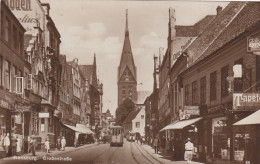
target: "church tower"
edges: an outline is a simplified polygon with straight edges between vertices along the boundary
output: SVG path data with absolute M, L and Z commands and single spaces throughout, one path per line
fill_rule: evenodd
M 126 21 L 125 38 L 122 52 L 121 57 L 120 64 L 118 68 L 118 106 L 127 98 L 132 100 L 135 104 L 137 100 L 137 80 L 136 67 L 134 63 L 134 60 L 132 52 L 131 47 L 129 36 L 128 21 L 128 10 L 126 10 Z

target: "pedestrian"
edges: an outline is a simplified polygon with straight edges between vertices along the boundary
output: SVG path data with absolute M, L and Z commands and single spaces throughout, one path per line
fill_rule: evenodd
M 5 134 L 2 133 L 0 137 L 0 151 L 4 151 L 4 142 Z
M 17 140 L 16 135 L 12 133 L 12 140 L 11 138 L 12 142 L 12 156 L 15 156 L 16 154 Z
M 50 145 L 49 138 L 47 138 L 45 142 L 45 148 L 47 152 L 48 153 L 49 153 Z
M 158 154 L 159 138 L 158 136 L 154 139 L 153 143 L 154 149 L 156 154 Z
M 192 159 L 194 149 L 194 145 L 193 144 L 190 140 L 190 138 L 187 138 L 187 143 L 185 144 L 185 148 L 184 159 L 190 163 Z
M 74 145 L 76 149 L 78 141 L 77 137 L 75 137 L 74 141 Z
M 4 139 L 4 145 L 6 153 L 6 156 L 8 156 L 9 148 L 10 144 L 9 133 L 7 133 Z
M 59 151 L 61 148 L 61 140 L 59 136 L 57 139 L 57 146 L 56 146 Z
M 65 151 L 66 141 L 65 137 L 63 136 L 61 140 L 61 146 L 63 151 Z
M 37 145 L 37 142 L 35 138 L 34 139 L 32 135 L 29 139 L 30 144 L 29 151 L 30 152 L 31 151 L 33 156 L 37 155 L 35 153 L 35 149 Z
M 17 135 L 17 150 L 16 148 L 17 155 L 21 155 L 21 141 L 19 137 Z

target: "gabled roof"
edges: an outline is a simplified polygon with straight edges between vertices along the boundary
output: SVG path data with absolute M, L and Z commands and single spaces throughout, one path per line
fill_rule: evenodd
M 260 3 L 258 2 L 248 2 L 245 7 L 241 10 L 227 27 L 214 41 L 205 51 L 197 61 L 199 61 L 203 59 L 211 54 L 215 51 L 222 47 L 226 44 L 234 39 L 238 36 L 245 32 L 250 27 L 260 23 Z
M 84 78 L 89 80 L 89 83 L 91 83 L 91 80 L 93 72 L 94 65 L 79 65 L 80 72 L 81 72 Z
M 124 121 L 124 123 L 131 123 L 132 121 L 137 115 L 141 109 L 137 109 L 139 110 L 135 110 L 129 113 L 127 117 Z
M 130 40 L 129 36 L 128 25 L 128 14 L 126 11 L 126 23 L 125 38 L 122 53 L 119 67 L 118 68 L 118 81 L 119 81 L 123 73 L 127 67 L 128 67 L 130 71 L 134 78 L 135 81 L 136 79 L 136 67 L 134 61 L 133 55 L 132 53 Z
M 193 25 L 191 26 L 187 26 L 177 25 L 175 26 L 176 30 L 176 37 L 195 37 L 202 33 L 205 29 L 212 21 L 216 16 L 217 15 L 208 15 L 206 16 L 199 21 Z
M 215 17 L 215 18 L 207 27 L 197 38 L 187 49 L 188 55 L 195 60 L 207 49 L 210 45 L 223 31 L 229 24 L 237 15 L 243 8 L 245 6 L 246 2 L 230 2 L 223 11 L 219 12 L 221 13 Z

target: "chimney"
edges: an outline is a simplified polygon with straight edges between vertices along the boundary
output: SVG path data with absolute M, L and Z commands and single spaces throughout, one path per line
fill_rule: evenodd
M 223 7 L 219 6 L 216 8 L 217 14 L 218 16 L 222 10 L 222 8 Z
M 169 8 L 169 39 L 172 40 L 176 37 L 176 32 L 175 25 L 176 21 L 175 14 L 175 10 L 173 8 Z
M 159 68 L 163 60 L 164 55 L 163 54 L 164 49 L 165 48 L 161 47 L 159 49 Z
M 154 70 L 158 69 L 159 65 L 158 61 L 158 57 L 156 56 L 154 56 Z
M 44 14 L 49 16 L 50 7 L 49 3 L 41 3 L 41 5 L 43 8 L 45 12 L 46 13 Z

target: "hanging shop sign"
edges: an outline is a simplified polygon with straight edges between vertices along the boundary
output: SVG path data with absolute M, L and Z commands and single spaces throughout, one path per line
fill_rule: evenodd
M 49 113 L 45 112 L 41 112 L 40 114 L 39 112 L 39 118 L 49 118 Z
M 184 108 L 179 110 L 179 114 L 180 120 L 187 119 L 191 118 L 190 117 L 195 115 L 196 116 L 200 115 L 200 111 L 199 106 L 184 106 Z
M 259 109 L 260 103 L 260 93 L 233 93 L 233 108 L 234 110 L 243 109 L 241 110 L 250 109 Z
M 260 52 L 260 36 L 256 36 L 258 37 L 248 37 L 247 40 L 247 51 L 250 52 Z

